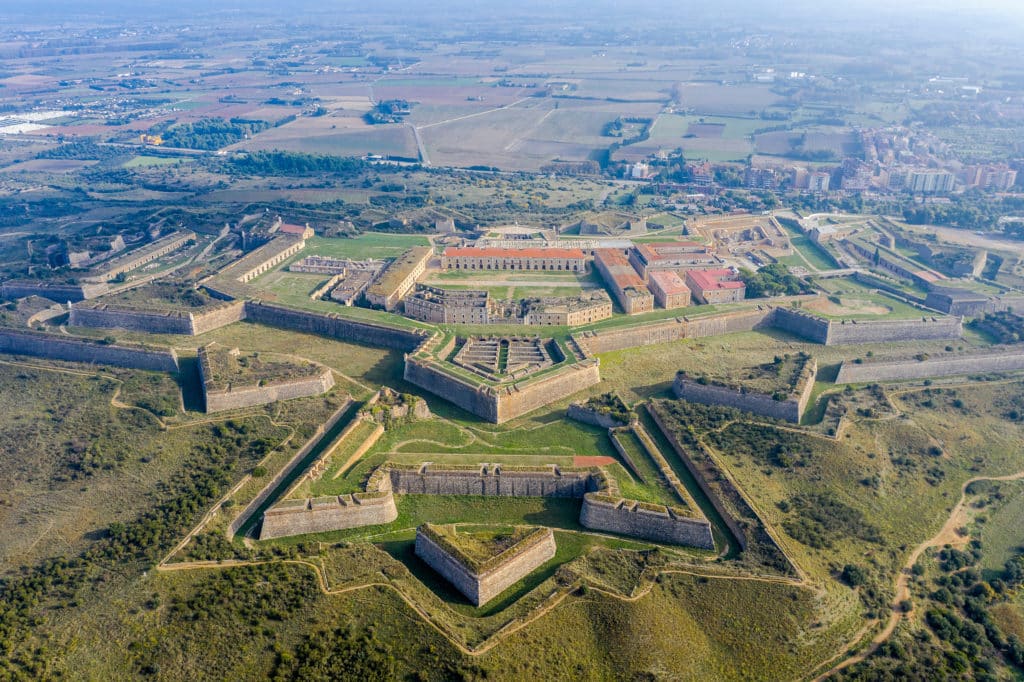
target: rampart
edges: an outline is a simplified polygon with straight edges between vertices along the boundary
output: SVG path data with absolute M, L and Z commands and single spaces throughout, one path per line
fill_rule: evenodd
M 222 304 L 198 313 L 184 310 L 159 311 L 109 305 L 105 304 L 87 305 L 72 305 L 68 323 L 72 326 L 96 328 L 114 328 L 158 334 L 198 335 L 244 319 L 245 314 L 244 303 L 240 301 Z
M 256 512 L 296 469 L 320 441 L 324 434 L 333 429 L 352 404 L 352 399 L 346 399 L 327 420 L 324 424 L 318 426 L 315 432 L 287 463 L 260 491 L 249 503 L 242 512 L 229 523 L 227 531 L 229 537 L 233 537 L 245 526 Z M 292 534 L 300 534 L 306 531 L 299 530 Z
M 1010 372 L 1024 370 L 1024 350 L 1016 349 L 1005 350 L 930 359 L 920 361 L 912 359 L 900 361 L 869 361 L 859 364 L 848 361 L 843 361 L 836 379 L 837 384 L 878 382 L 971 374 Z
M 624 349 L 670 342 L 688 338 L 695 338 L 747 331 L 771 324 L 771 307 L 760 308 L 752 310 L 704 317 L 691 320 L 685 317 L 678 317 L 665 321 L 597 332 L 585 332 L 572 335 L 575 342 L 591 354 L 595 354 Z
M 739 387 L 722 386 L 709 384 L 702 384 L 690 378 L 683 372 L 678 373 L 673 384 L 673 391 L 677 398 L 688 401 L 711 405 L 723 405 L 764 416 L 799 424 L 813 389 L 817 373 L 817 361 L 811 358 L 802 369 L 796 385 L 784 399 L 776 399 L 773 395 L 746 391 Z
M 829 321 L 791 308 L 776 308 L 772 316 L 772 326 L 798 337 L 817 343 L 828 345 L 829 327 Z
M 578 403 L 573 403 L 569 405 L 567 412 L 567 417 L 576 421 L 583 423 L 601 427 L 607 429 L 625 426 L 628 424 L 619 421 L 611 416 L 586 407 L 585 405 Z
M 273 384 L 258 386 L 254 385 L 234 387 L 219 391 L 208 391 L 204 386 L 205 412 L 212 413 L 261 405 L 286 400 L 324 394 L 334 386 L 333 373 L 327 368 L 319 376 L 291 381 L 281 381 Z M 202 371 L 202 362 L 199 367 Z
M 398 517 L 393 495 L 387 493 L 379 494 L 357 494 L 351 495 L 330 496 L 303 500 L 286 500 L 265 511 L 259 537 L 263 540 L 303 534 L 334 531 L 349 528 L 390 523 Z
M 536 497 L 581 498 L 588 492 L 597 489 L 589 470 L 553 467 L 539 467 L 521 468 L 497 465 L 469 465 L 464 468 L 441 467 L 431 464 L 404 466 L 391 464 L 388 469 L 393 492 L 403 494 L 497 496 L 516 497 Z
M 295 331 L 304 332 L 341 340 L 394 349 L 408 352 L 417 348 L 427 337 L 427 332 L 419 330 L 410 330 L 346 318 L 333 314 L 325 314 L 292 309 L 283 306 L 255 301 L 246 301 L 245 306 L 245 318 L 251 321 Z
M 500 555 L 484 569 L 477 571 L 459 560 L 459 554 L 443 544 L 439 537 L 431 532 L 429 527 L 416 529 L 415 553 L 450 582 L 475 605 L 485 604 L 542 564 L 555 556 L 556 548 L 553 532 L 548 528 L 538 529 L 519 543 Z
M 98 341 L 65 337 L 25 330 L 0 330 L 0 352 L 91 364 L 102 364 L 120 367 L 175 373 L 179 368 L 177 356 L 173 349 L 153 349 L 102 343 Z
M 657 542 L 697 547 L 705 549 L 714 549 L 714 545 L 710 525 L 705 519 L 678 515 L 670 508 L 596 494 L 586 496 L 581 510 L 580 523 L 590 529 L 610 532 Z
M 260 538 L 263 539 L 390 522 L 383 519 L 390 514 L 393 494 L 503 496 L 584 499 L 580 520 L 585 527 L 661 542 L 677 543 L 710 549 L 714 548 L 710 524 L 703 516 L 691 516 L 680 510 L 622 499 L 614 480 L 597 468 L 578 469 L 553 466 L 541 467 L 518 467 L 502 465 L 472 465 L 441 468 L 431 464 L 405 465 L 387 462 L 374 471 L 367 483 L 366 493 L 334 498 L 320 498 L 319 506 L 314 510 L 313 500 L 285 500 L 266 512 Z M 381 504 L 376 513 L 363 508 L 370 504 Z
M 110 287 L 107 283 L 100 283 L 57 284 L 40 280 L 34 280 L 15 279 L 3 282 L 0 286 L 0 297 L 7 299 L 14 299 L 37 295 L 59 303 L 74 302 L 95 298 L 108 292 Z
M 680 317 L 660 322 L 616 329 L 577 333 L 571 338 L 589 355 L 630 348 L 670 342 L 688 338 L 698 338 L 768 328 L 775 328 L 816 343 L 827 345 L 838 345 L 954 339 L 962 337 L 962 320 L 957 317 L 936 317 L 924 316 L 920 319 L 898 320 L 829 320 L 789 307 L 773 307 L 765 305 L 754 309 L 692 319 Z
M 464 409 L 493 423 L 502 423 L 561 399 L 600 382 L 599 363 L 597 359 L 589 359 L 564 367 L 545 376 L 528 379 L 516 384 L 498 387 L 472 383 L 449 372 L 437 362 L 406 355 L 404 378 L 411 383 L 446 399 Z

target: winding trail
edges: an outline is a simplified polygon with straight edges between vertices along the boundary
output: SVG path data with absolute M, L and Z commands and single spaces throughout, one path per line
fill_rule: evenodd
M 967 501 L 967 489 L 971 484 L 981 481 L 1012 481 L 1024 479 L 1024 470 L 1013 474 L 995 477 L 982 476 L 969 479 L 962 485 L 960 498 L 942 527 L 936 535 L 916 546 L 908 557 L 897 576 L 891 614 L 883 629 L 872 639 L 870 644 L 864 651 L 847 658 L 824 673 L 815 678 L 813 682 L 819 682 L 839 671 L 865 660 L 890 638 L 902 620 L 913 614 L 913 608 L 905 612 L 900 610 L 900 603 L 910 598 L 910 582 L 913 567 L 924 552 L 928 549 L 967 541 L 958 531 L 968 520 Z M 848 651 L 859 643 L 860 636 L 845 649 Z

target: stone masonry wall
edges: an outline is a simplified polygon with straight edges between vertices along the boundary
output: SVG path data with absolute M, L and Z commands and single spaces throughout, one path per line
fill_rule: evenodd
M 573 403 L 569 405 L 567 412 L 567 417 L 576 421 L 608 429 L 617 427 L 626 426 L 627 424 L 620 422 L 608 415 L 599 412 L 595 410 L 589 409 L 578 403 Z
M 829 325 L 827 320 L 789 308 L 776 308 L 773 316 L 772 325 L 781 330 L 816 343 L 827 344 Z
M 433 362 L 420 360 L 407 355 L 405 359 L 404 380 L 437 395 L 441 396 L 459 407 L 488 421 L 496 423 L 498 418 L 497 401 L 494 395 L 490 394 L 484 386 L 472 384 L 448 373 L 439 367 L 435 367 Z
M 481 605 L 479 585 L 477 578 L 465 567 L 458 561 L 452 557 L 426 535 L 418 531 L 416 535 L 415 546 L 415 554 L 422 559 L 434 570 L 442 576 L 475 605 Z
M 1024 351 L 1018 350 L 1012 352 L 982 353 L 966 356 L 920 360 L 868 362 L 859 365 L 848 361 L 843 362 L 836 379 L 836 384 L 877 382 L 980 373 L 1007 372 L 1024 370 Z
M 961 338 L 963 333 L 962 319 L 958 317 L 933 318 L 929 317 L 913 320 L 845 321 L 831 321 L 826 345 L 838 345 L 872 343 L 905 342 L 924 340 L 953 340 Z
M 177 356 L 173 349 L 157 349 L 137 348 L 96 342 L 91 340 L 60 337 L 54 335 L 23 330 L 1 330 L 0 335 L 0 352 L 91 364 L 102 364 L 120 367 L 175 373 L 179 369 Z
M 540 379 L 529 381 L 522 387 L 518 385 L 505 389 L 498 395 L 497 416 L 497 423 L 501 423 L 530 412 L 550 403 L 557 401 L 600 382 L 599 361 L 594 359 L 574 364 Z
M 464 470 L 436 469 L 427 464 L 417 470 L 390 468 L 391 489 L 396 493 L 405 494 L 496 496 L 582 498 L 588 491 L 590 474 L 586 472 L 563 472 L 555 467 L 550 471 L 503 471 L 501 467 L 482 467 Z
M 748 412 L 795 423 L 799 422 L 812 392 L 817 372 L 817 362 L 813 359 L 809 359 L 810 376 L 803 377 L 793 393 L 785 400 L 776 400 L 771 395 L 753 392 L 744 392 L 734 388 L 701 384 L 687 378 L 682 372 L 676 376 L 673 385 L 673 391 L 677 398 L 693 402 L 712 405 L 724 405 Z
M 88 307 L 72 306 L 68 322 L 72 326 L 99 328 L 114 328 L 158 334 L 192 334 L 192 319 L 188 313 L 178 312 L 164 312 L 133 310 L 100 305 Z
M 199 335 L 245 319 L 246 315 L 246 309 L 244 301 L 235 301 L 221 306 L 208 312 L 192 314 L 192 335 Z
M 319 376 L 290 381 L 282 381 L 277 383 L 261 386 L 250 385 L 221 391 L 206 391 L 204 378 L 204 394 L 207 413 L 211 413 L 266 404 L 278 401 L 324 394 L 334 386 L 333 372 L 326 368 Z M 202 374 L 202 363 L 199 364 Z
M 347 398 L 328 419 L 325 423 L 319 426 L 315 432 L 280 471 L 268 482 L 238 516 L 234 518 L 228 526 L 228 536 L 232 537 L 240 530 L 266 501 L 296 469 L 320 440 L 323 434 L 331 430 L 351 406 L 352 400 Z
M 719 515 L 742 549 L 747 549 L 747 536 L 735 518 L 726 508 L 722 501 L 704 478 L 704 472 L 696 466 L 688 454 L 664 423 L 657 410 L 648 408 L 648 413 L 666 440 L 671 445 L 677 456 L 687 469 L 707 499 Z
M 409 352 L 418 347 L 426 339 L 426 333 L 344 318 L 334 314 L 325 314 L 296 310 L 281 306 L 257 301 L 246 301 L 245 306 L 246 316 L 249 320 L 267 325 L 380 347 L 384 347 Z
M 72 306 L 69 321 L 69 325 L 96 328 L 116 328 L 158 334 L 198 335 L 244 319 L 245 315 L 244 303 L 240 301 L 222 305 L 206 312 L 194 313 L 187 311 L 160 311 L 124 308 L 104 305 L 80 306 Z
M 657 510 L 647 509 L 632 500 L 621 500 L 607 501 L 596 495 L 588 495 L 584 500 L 579 522 L 587 528 L 620 534 L 658 542 L 691 546 L 707 549 L 715 549 L 710 524 L 706 519 L 677 516 L 669 509 Z
M 61 303 L 74 302 L 95 298 L 107 292 L 111 288 L 105 283 L 99 283 L 91 284 L 87 283 L 60 285 L 34 280 L 9 280 L 0 285 L 0 297 L 7 299 L 13 299 L 36 295 Z
M 799 410 L 796 400 L 779 401 L 774 399 L 769 395 L 758 393 L 742 393 L 734 388 L 710 385 L 702 385 L 679 374 L 673 384 L 673 391 L 678 399 L 710 405 L 719 405 L 728 406 L 748 412 L 795 423 L 799 422 Z
M 300 504 L 294 506 L 278 505 L 265 511 L 259 536 L 261 540 L 312 533 L 333 531 L 348 528 L 391 523 L 398 517 L 392 494 L 366 498 L 357 494 L 295 501 Z
M 418 531 L 415 544 L 415 553 L 450 582 L 475 605 L 485 604 L 538 567 L 555 556 L 556 546 L 552 530 L 548 529 L 544 539 L 518 554 L 494 569 L 480 575 L 475 575 L 441 548 L 427 535 Z
M 405 380 L 446 399 L 458 406 L 493 423 L 502 423 L 561 399 L 600 382 L 599 364 L 596 359 L 588 360 L 567 367 L 546 377 L 511 386 L 493 387 L 473 384 L 447 372 L 433 362 L 406 356 L 404 376 Z
M 694 338 L 752 330 L 771 322 L 771 308 L 764 308 L 706 317 L 692 320 L 681 317 L 661 322 L 620 329 L 577 334 L 573 337 L 578 345 L 585 346 L 588 352 L 594 354 L 624 349 L 670 342 L 686 338 Z

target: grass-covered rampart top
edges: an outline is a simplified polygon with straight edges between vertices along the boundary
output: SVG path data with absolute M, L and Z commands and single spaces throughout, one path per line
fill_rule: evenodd
M 104 297 L 95 304 L 117 308 L 160 311 L 196 311 L 208 307 L 212 309 L 225 304 L 211 297 L 205 290 L 196 288 L 191 282 L 158 281 L 146 285 Z
M 202 364 L 205 386 L 208 391 L 228 390 L 231 386 L 261 386 L 318 376 L 323 370 L 319 365 L 298 359 L 284 358 L 276 355 L 256 352 L 245 353 L 216 344 L 212 344 L 200 350 L 199 359 Z
M 617 394 L 613 393 L 607 393 L 591 397 L 581 405 L 583 408 L 609 417 L 623 424 L 628 424 L 635 417 L 635 413 L 627 406 Z
M 994 341 L 1002 344 L 1017 343 L 1024 339 L 1024 317 L 1011 311 L 1000 311 L 991 313 L 984 313 L 981 317 L 971 321 L 967 326 L 972 329 L 988 336 Z
M 418 530 L 434 542 L 467 569 L 478 575 L 494 569 L 544 541 L 550 532 L 547 528 L 527 527 L 516 527 L 487 531 L 469 533 L 465 532 L 459 533 L 455 525 L 436 525 L 428 523 L 420 526 Z
M 778 400 L 785 400 L 797 391 L 813 358 L 807 353 L 802 351 L 795 354 L 776 355 L 772 361 L 743 369 L 726 377 L 706 372 L 684 372 L 687 378 L 699 384 L 724 387 L 737 390 L 771 395 Z

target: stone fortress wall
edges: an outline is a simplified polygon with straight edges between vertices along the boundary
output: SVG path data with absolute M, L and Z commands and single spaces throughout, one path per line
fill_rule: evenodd
M 192 322 L 189 314 L 179 311 L 160 312 L 156 311 L 135 310 L 103 304 L 92 306 L 72 305 L 68 322 L 70 326 L 97 328 L 113 328 L 157 334 L 192 334 Z
M 56 284 L 41 280 L 13 279 L 0 283 L 0 298 L 11 300 L 35 295 L 59 302 L 75 302 L 95 298 L 109 292 L 110 286 L 106 283 Z
M 503 423 L 600 382 L 599 362 L 595 359 L 588 359 L 561 369 L 545 376 L 506 386 L 496 387 L 473 383 L 449 372 L 437 362 L 407 355 L 405 361 L 404 380 L 446 399 L 464 409 L 493 423 Z
M 102 364 L 120 367 L 176 373 L 179 369 L 177 356 L 173 349 L 154 349 L 103 343 L 93 340 L 59 336 L 27 330 L 0 329 L 0 352 L 5 353 L 92 364 Z
M 1019 371 L 1024 369 L 1024 350 L 1020 349 L 1006 348 L 994 351 L 988 351 L 922 360 L 911 359 L 894 361 L 866 361 L 860 364 L 845 360 L 841 366 L 835 383 L 840 384 L 891 381 L 972 374 Z
M 266 511 L 259 539 L 265 539 L 390 522 L 394 494 L 417 494 L 549 497 L 583 499 L 580 520 L 585 527 L 654 541 L 694 546 L 709 549 L 714 547 L 710 524 L 703 516 L 690 516 L 662 505 L 651 505 L 621 498 L 614 480 L 607 478 L 599 468 L 577 469 L 558 467 L 518 467 L 499 465 L 488 465 L 442 468 L 431 464 L 409 465 L 385 463 L 370 476 L 366 493 L 349 496 L 282 501 Z
M 324 394 L 334 387 L 334 374 L 329 368 L 325 368 L 316 376 L 297 379 L 283 379 L 269 384 L 232 386 L 219 390 L 211 390 L 208 385 L 210 372 L 206 348 L 200 348 L 198 353 L 200 378 L 202 382 L 206 414 L 272 403 L 278 401 Z
M 283 306 L 255 301 L 246 301 L 245 306 L 245 319 L 262 324 L 348 341 L 409 352 L 420 346 L 429 337 L 426 331 L 415 329 L 405 329 L 342 317 L 336 314 L 327 314 L 298 310 Z
M 393 495 L 389 493 L 378 495 L 357 494 L 332 496 L 302 500 L 284 500 L 264 512 L 259 538 L 263 540 L 311 533 L 326 532 L 355 527 L 386 524 L 395 520 L 398 514 Z
M 464 595 L 477 606 L 487 603 L 538 567 L 555 556 L 556 546 L 551 528 L 538 529 L 538 534 L 527 539 L 528 545 L 519 549 L 513 548 L 507 560 L 499 562 L 493 567 L 476 574 L 456 559 L 425 532 L 418 528 L 415 543 L 415 553 L 451 583 Z
M 768 328 L 775 328 L 814 342 L 826 345 L 842 345 L 866 343 L 905 342 L 918 340 L 957 339 L 962 336 L 962 319 L 958 317 L 924 317 L 920 319 L 863 321 L 824 319 L 793 308 L 764 305 L 752 310 L 739 311 L 693 319 L 679 317 L 664 321 L 624 328 L 574 334 L 572 339 L 589 355 L 692 338 L 698 338 Z
M 745 391 L 740 388 L 699 383 L 680 372 L 673 381 L 673 391 L 677 398 L 688 401 L 711 405 L 724 405 L 755 414 L 794 423 L 799 423 L 813 390 L 817 372 L 817 362 L 812 357 L 804 367 L 793 391 L 783 400 L 776 400 L 772 395 Z

